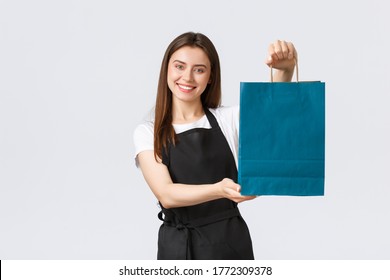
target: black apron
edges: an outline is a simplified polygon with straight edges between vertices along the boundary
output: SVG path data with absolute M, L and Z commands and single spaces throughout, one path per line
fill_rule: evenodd
M 228 199 L 223 198 L 191 206 L 166 209 L 161 205 L 162 210 L 159 214 L 159 218 L 164 221 L 159 230 L 157 260 L 176 259 L 254 259 L 252 244 L 248 228 L 240 214 L 236 203 Z M 204 109 L 212 129 L 196 128 L 177 134 L 178 140 L 175 146 L 170 144 L 167 151 L 163 151 L 163 163 L 168 167 L 173 183 L 194 184 L 211 184 L 219 182 L 224 178 L 229 178 L 237 182 L 237 171 L 233 155 L 227 142 L 213 114 L 206 109 Z

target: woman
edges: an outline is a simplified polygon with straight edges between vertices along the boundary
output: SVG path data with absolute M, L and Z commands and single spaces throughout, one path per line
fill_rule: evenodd
M 136 159 L 147 183 L 159 201 L 162 209 L 158 216 L 163 222 L 160 228 L 158 242 L 158 259 L 254 259 L 251 239 L 248 228 L 237 207 L 237 203 L 252 199 L 256 197 L 240 195 L 240 187 L 237 183 L 238 120 L 239 114 L 238 107 L 220 107 L 221 95 L 220 66 L 218 55 L 212 42 L 203 34 L 188 32 L 174 39 L 168 47 L 162 62 L 156 101 L 154 122 L 146 122 L 138 126 L 133 134 L 136 148 Z M 278 41 L 269 46 L 269 57 L 266 63 L 276 69 L 275 81 L 290 81 L 294 70 L 296 53 L 294 46 L 283 41 Z

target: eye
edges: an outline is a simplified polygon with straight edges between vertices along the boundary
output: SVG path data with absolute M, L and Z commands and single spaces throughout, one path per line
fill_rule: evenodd
M 194 71 L 197 73 L 204 73 L 205 71 L 205 69 L 201 68 L 196 68 Z
M 184 66 L 180 64 L 176 64 L 175 67 L 176 68 L 180 70 L 183 70 L 184 68 Z

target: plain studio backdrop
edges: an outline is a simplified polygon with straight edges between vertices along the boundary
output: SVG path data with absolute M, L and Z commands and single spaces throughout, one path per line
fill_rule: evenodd
M 292 41 L 299 52 L 300 80 L 321 80 L 326 82 L 326 193 L 325 197 L 261 197 L 240 205 L 241 211 L 250 227 L 256 259 L 390 259 L 390 163 L 390 111 L 389 62 L 390 38 L 388 34 L 389 20 L 386 1 L 274 1 L 166 1 L 85 0 L 57 1 L 0 0 L 0 259 L 155 259 L 159 224 L 157 201 L 134 163 L 133 131 L 154 105 L 161 60 L 167 46 L 177 35 L 189 31 L 201 32 L 210 37 L 219 52 L 222 70 L 223 104 L 227 106 L 239 104 L 239 81 L 269 81 L 269 68 L 264 64 L 269 44 L 278 39 Z

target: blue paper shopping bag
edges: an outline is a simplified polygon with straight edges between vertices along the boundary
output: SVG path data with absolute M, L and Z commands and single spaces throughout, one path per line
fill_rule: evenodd
M 240 119 L 239 142 L 238 182 L 241 186 L 241 194 L 246 195 L 274 195 L 315 196 L 324 195 L 325 123 L 325 84 L 321 82 L 294 82 L 288 83 L 242 82 L 240 90 Z

